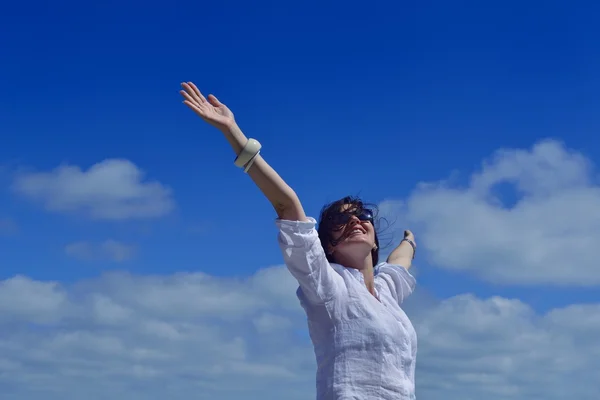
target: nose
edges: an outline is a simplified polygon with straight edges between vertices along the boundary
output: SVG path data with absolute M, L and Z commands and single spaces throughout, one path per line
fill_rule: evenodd
M 361 222 L 359 218 L 357 216 L 353 215 L 350 218 L 349 224 L 352 226 L 353 226 L 360 223 Z

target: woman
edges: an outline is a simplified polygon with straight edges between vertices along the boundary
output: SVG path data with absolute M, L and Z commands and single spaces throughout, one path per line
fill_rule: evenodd
M 405 237 L 388 258 L 387 262 L 378 263 L 378 238 L 374 226 L 373 212 L 358 198 L 346 197 L 323 208 L 317 232 L 315 218 L 307 217 L 296 194 L 268 164 L 260 155 L 260 143 L 253 139 L 247 139 L 236 123 L 232 112 L 212 94 L 205 98 L 192 82 L 182 83 L 184 103 L 203 119 L 220 130 L 228 141 L 237 156 L 234 163 L 244 169 L 275 208 L 278 217 L 279 241 L 287 267 L 299 283 L 297 294 L 307 315 L 310 335 L 314 346 L 317 364 L 317 399 L 379 399 L 415 399 L 414 378 L 416 351 L 416 332 L 400 305 L 413 290 L 416 280 L 408 273 L 416 248 L 412 233 L 405 230 Z

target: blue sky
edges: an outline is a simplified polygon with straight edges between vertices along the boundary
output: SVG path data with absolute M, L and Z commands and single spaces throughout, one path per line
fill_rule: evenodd
M 225 283 L 253 276 L 261 269 L 281 264 L 272 209 L 245 175 L 233 165 L 234 154 L 220 133 L 205 124 L 183 105 L 178 94 L 180 81 L 193 80 L 205 93 L 214 93 L 233 110 L 244 132 L 262 142 L 264 156 L 298 193 L 308 213 L 315 216 L 323 204 L 348 194 L 360 194 L 370 202 L 392 204 L 398 212 L 395 229 L 413 228 L 421 248 L 417 271 L 422 292 L 441 301 L 469 292 L 481 300 L 496 296 L 519 300 L 541 315 L 558 307 L 600 302 L 595 278 L 586 277 L 583 267 L 572 272 L 583 277 L 566 284 L 564 277 L 542 279 L 543 270 L 510 280 L 501 273 L 485 276 L 486 263 L 505 256 L 517 263 L 516 271 L 531 271 L 549 260 L 564 261 L 555 251 L 563 244 L 559 239 L 548 248 L 522 244 L 551 231 L 542 224 L 555 213 L 517 215 L 513 221 L 526 220 L 541 224 L 520 240 L 521 231 L 508 230 L 518 246 L 477 243 L 477 232 L 495 229 L 493 225 L 464 231 L 446 202 L 425 211 L 417 184 L 452 179 L 452 187 L 469 197 L 469 178 L 500 148 L 529 152 L 547 178 L 574 169 L 586 176 L 584 186 L 596 195 L 596 172 L 574 164 L 562 164 L 566 155 L 574 153 L 593 165 L 600 157 L 599 128 L 600 53 L 596 50 L 600 34 L 595 18 L 600 8 L 591 2 L 441 2 L 355 2 L 301 3 L 227 1 L 223 2 L 119 3 L 11 3 L 1 12 L 0 127 L 4 140 L 0 150 L 0 228 L 0 280 L 22 275 L 34 282 L 58 281 L 65 291 L 86 281 L 96 282 L 109 271 L 127 271 L 135 276 L 174 276 L 183 272 L 202 272 Z M 50 171 L 67 164 L 85 170 L 110 158 L 128 160 L 145 173 L 140 182 L 157 181 L 168 193 L 174 209 L 151 216 L 114 219 L 90 218 L 82 210 L 100 203 L 116 186 L 105 180 L 95 194 L 100 197 L 57 212 L 48 209 L 48 198 L 15 189 L 20 176 Z M 488 192 L 504 205 L 493 212 L 510 211 L 532 192 L 511 186 L 531 170 L 516 158 L 520 175 L 491 184 Z M 544 201 L 580 184 L 569 174 L 555 192 L 534 192 L 533 200 Z M 446 255 L 448 246 L 463 250 L 456 237 L 476 248 L 463 258 Z M 567 235 L 600 235 L 596 227 L 563 226 Z M 122 259 L 99 245 L 110 239 L 129 255 Z M 584 244 L 575 253 L 592 261 L 596 250 Z M 467 206 L 464 222 L 486 220 Z M 581 203 L 566 203 L 558 212 L 581 210 Z M 537 153 L 534 146 L 547 139 L 556 140 Z M 455 228 L 440 227 L 440 222 L 456 224 Z

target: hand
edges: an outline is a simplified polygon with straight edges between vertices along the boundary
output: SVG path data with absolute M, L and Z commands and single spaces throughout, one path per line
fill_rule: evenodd
M 185 98 L 184 103 L 205 121 L 221 130 L 230 129 L 235 123 L 234 115 L 228 107 L 223 104 L 212 94 L 206 99 L 198 89 L 195 84 L 191 82 L 181 84 L 184 90 L 180 90 L 180 94 Z
M 415 240 L 414 235 L 410 230 L 405 230 L 403 240 L 400 241 L 400 243 L 392 252 L 388 257 L 387 262 L 393 264 L 401 265 L 407 269 L 411 267 L 416 251 L 416 244 Z
M 417 246 L 414 235 L 410 230 L 405 230 L 404 233 L 404 239 L 408 240 L 413 243 L 412 244 L 411 247 L 413 247 L 413 259 L 416 254 L 416 250 Z
M 414 235 L 411 230 L 405 230 L 404 233 L 404 238 L 412 241 L 415 245 L 416 247 L 416 243 Z

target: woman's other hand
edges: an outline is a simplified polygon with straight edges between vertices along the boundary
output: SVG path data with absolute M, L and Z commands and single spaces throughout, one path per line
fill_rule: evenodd
M 416 244 L 415 237 L 412 231 L 408 230 L 405 230 L 404 233 L 404 239 L 406 239 L 412 241 L 416 248 Z

